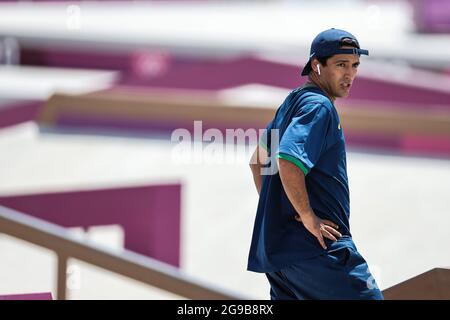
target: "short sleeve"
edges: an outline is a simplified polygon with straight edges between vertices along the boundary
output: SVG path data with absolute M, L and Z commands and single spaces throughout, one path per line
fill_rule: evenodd
M 278 158 L 287 160 L 297 165 L 306 176 L 313 167 L 314 167 L 324 150 L 324 146 L 326 141 L 326 137 L 331 120 L 331 111 L 325 106 L 320 104 L 305 105 L 302 109 L 302 113 L 292 119 L 281 139 L 277 155 Z

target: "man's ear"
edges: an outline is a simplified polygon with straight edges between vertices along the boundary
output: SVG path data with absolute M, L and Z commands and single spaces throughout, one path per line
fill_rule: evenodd
M 314 72 L 319 73 L 320 71 L 318 69 L 318 65 L 320 65 L 320 62 L 316 59 L 314 58 L 311 62 L 311 67 Z

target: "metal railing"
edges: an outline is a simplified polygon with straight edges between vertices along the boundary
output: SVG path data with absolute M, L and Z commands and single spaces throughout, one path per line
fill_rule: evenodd
M 230 299 L 247 299 L 236 294 L 219 289 L 184 274 L 178 269 L 172 266 L 156 260 L 127 250 L 117 253 L 99 247 L 90 241 L 81 239 L 71 234 L 62 227 L 8 208 L 0 206 L 0 232 L 26 241 L 53 251 L 56 253 L 58 259 L 57 276 L 57 299 L 66 299 L 67 295 L 66 279 L 67 275 L 67 262 L 69 258 L 74 258 L 139 281 L 146 284 L 189 299 L 211 299 L 215 300 Z

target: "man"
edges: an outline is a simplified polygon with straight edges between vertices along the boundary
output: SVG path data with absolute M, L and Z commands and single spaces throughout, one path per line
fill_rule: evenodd
M 347 97 L 356 75 L 361 53 L 367 55 L 369 51 L 361 49 L 356 38 L 348 32 L 334 28 L 321 32 L 312 42 L 309 60 L 301 74 L 308 75 L 309 81 L 303 86 L 292 91 L 277 111 L 254 153 L 250 165 L 257 190 L 260 195 L 248 263 L 248 270 L 265 273 L 270 283 L 272 299 L 384 299 L 369 271 L 366 261 L 358 252 L 351 238 L 349 223 L 349 196 L 344 135 L 334 103 L 336 98 Z M 278 168 L 275 173 L 267 174 L 267 166 Z

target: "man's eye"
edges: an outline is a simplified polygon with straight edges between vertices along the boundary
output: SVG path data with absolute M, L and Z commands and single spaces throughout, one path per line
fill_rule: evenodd
M 336 65 L 340 67 L 345 67 L 345 64 L 344 63 L 340 63 Z

